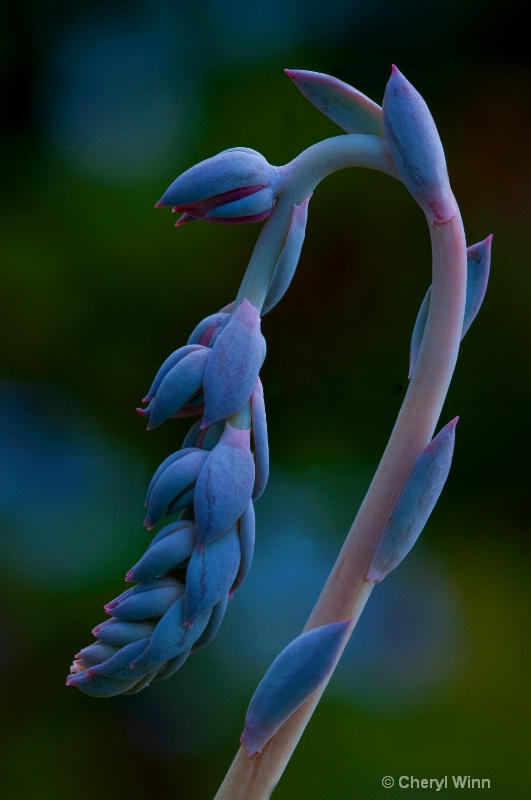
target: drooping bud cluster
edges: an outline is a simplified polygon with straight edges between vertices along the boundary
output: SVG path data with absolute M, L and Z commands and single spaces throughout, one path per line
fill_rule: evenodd
M 258 374 L 265 356 L 265 341 L 261 333 L 259 312 L 245 299 L 233 312 L 231 306 L 203 320 L 192 333 L 188 344 L 173 353 L 163 364 L 144 400 L 149 406 L 138 411 L 149 420 L 148 430 L 175 416 L 202 415 L 186 435 L 182 448 L 165 459 L 154 474 L 147 491 L 145 525 L 149 531 L 164 517 L 178 514 L 178 519 L 158 531 L 142 559 L 125 574 L 127 582 L 140 582 L 104 606 L 111 618 L 92 630 L 98 641 L 78 652 L 66 685 L 75 685 L 87 694 L 103 697 L 137 692 L 155 679 L 163 679 L 174 673 L 192 652 L 209 643 L 218 632 L 229 598 L 245 579 L 253 559 L 255 532 L 254 501 L 261 495 L 267 482 L 269 458 L 263 389 Z

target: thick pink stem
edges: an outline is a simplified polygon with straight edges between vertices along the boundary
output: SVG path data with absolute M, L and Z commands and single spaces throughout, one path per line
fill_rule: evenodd
M 304 630 L 353 616 L 352 632 L 374 585 L 365 579 L 391 511 L 413 463 L 432 438 L 456 363 L 461 335 L 466 295 L 466 242 L 459 210 L 455 205 L 455 214 L 447 222 L 430 224 L 433 258 L 433 283 L 430 309 L 417 366 L 388 444 L 372 483 L 325 586 L 307 623 Z M 248 760 L 243 747 L 239 750 L 214 800 L 267 800 L 276 785 L 326 686 L 326 680 L 308 701 L 292 715 L 266 745 L 260 754 Z

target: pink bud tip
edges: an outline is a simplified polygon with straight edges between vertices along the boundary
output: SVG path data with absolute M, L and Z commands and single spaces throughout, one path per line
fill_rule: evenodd
M 138 667 L 138 660 L 133 660 L 129 665 L 129 669 L 134 670 Z
M 142 417 L 145 418 L 147 417 L 147 414 L 145 410 L 139 407 L 137 408 L 136 409 L 137 413 Z M 146 402 L 146 400 L 141 401 L 144 402 Z
M 161 208 L 163 207 L 163 203 L 159 202 L 157 202 L 154 207 L 157 209 Z
M 232 601 L 234 594 L 234 592 L 231 590 L 228 595 L 230 601 L 231 599 Z
M 194 221 L 196 218 L 187 213 L 183 213 L 181 217 L 176 221 L 175 226 L 177 227 L 189 222 Z M 172 209 L 174 211 L 182 211 L 183 209 L 177 206 Z
M 134 580 L 132 576 L 132 571 L 127 572 L 124 579 L 126 582 L 134 582 Z
M 392 73 L 394 73 L 399 72 L 398 68 L 393 64 L 392 65 Z

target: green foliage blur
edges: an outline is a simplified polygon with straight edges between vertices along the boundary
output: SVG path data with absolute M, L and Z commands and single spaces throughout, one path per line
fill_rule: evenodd
M 43 4 L 4 4 L 1 31 L 2 140 L 0 342 L 0 609 L 0 799 L 5 800 L 141 800 L 158 796 L 203 800 L 213 796 L 237 748 L 247 704 L 268 663 L 302 628 L 381 456 L 406 389 L 410 332 L 430 278 L 430 244 L 423 215 L 402 186 L 383 175 L 361 170 L 333 174 L 311 199 L 307 234 L 297 274 L 286 297 L 262 322 L 269 349 L 263 371 L 272 458 L 272 484 L 258 505 L 257 564 L 229 611 L 216 643 L 190 659 L 180 673 L 136 696 L 97 701 L 63 686 L 74 653 L 91 641 L 90 629 L 104 618 L 102 604 L 124 590 L 123 577 L 150 541 L 142 527 L 144 488 L 157 464 L 180 445 L 188 426 L 179 420 L 149 434 L 134 411 L 162 360 L 184 342 L 197 322 L 233 299 L 261 227 L 196 224 L 174 230 L 172 214 L 152 208 L 168 185 L 187 167 L 232 145 L 256 148 L 273 164 L 286 163 L 314 141 L 341 133 L 283 76 L 284 67 L 334 74 L 380 103 L 393 62 L 425 97 L 437 123 L 470 245 L 494 233 L 491 281 L 482 311 L 467 334 L 441 423 L 460 415 L 455 457 L 448 485 L 411 559 L 376 589 L 337 678 L 332 683 L 274 795 L 275 800 L 370 800 L 401 793 L 381 786 L 383 776 L 436 777 L 459 775 L 491 779 L 490 798 L 529 798 L 527 589 L 529 418 L 531 152 L 529 147 L 531 71 L 523 3 L 421 3 L 273 0 L 268 3 L 210 0 L 197 4 L 49 0 Z

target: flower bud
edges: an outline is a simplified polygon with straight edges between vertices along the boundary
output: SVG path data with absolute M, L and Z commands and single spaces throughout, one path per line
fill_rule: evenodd
M 199 346 L 180 359 L 177 363 L 168 370 L 157 387 L 147 409 L 142 410 L 142 415 L 149 419 L 148 430 L 157 427 L 182 410 L 185 405 L 190 403 L 202 388 L 206 363 L 212 351 L 205 347 Z
M 240 740 L 244 744 L 248 758 L 259 752 L 291 714 L 307 700 L 331 672 L 340 653 L 352 619 L 347 620 L 328 624 L 307 631 L 290 643 L 275 660 L 266 673 L 251 700 L 245 722 L 245 727 Z
M 128 692 L 146 676 L 146 672 L 140 670 L 133 672 L 129 666 L 131 660 L 139 656 L 145 649 L 149 642 L 148 637 L 123 647 L 110 658 L 98 665 L 81 668 L 79 672 L 75 672 L 67 678 L 67 686 L 75 686 L 88 695 L 100 697 L 107 697 Z
M 144 621 L 140 622 L 132 621 L 123 621 L 113 618 L 100 628 L 96 634 L 99 641 L 105 644 L 110 644 L 116 647 L 122 647 L 150 636 L 155 628 L 153 621 Z
M 181 526 L 166 535 L 148 549 L 140 560 L 126 575 L 126 581 L 140 581 L 151 580 L 175 568 L 188 559 L 193 553 L 197 537 L 194 525 Z M 171 530 L 175 526 L 168 526 Z
M 430 223 L 445 223 L 455 214 L 455 201 L 451 193 L 443 148 L 432 116 L 423 98 L 394 65 L 391 76 L 386 88 L 383 104 L 383 120 L 386 139 L 399 174 L 406 187 L 424 211 Z
M 344 130 L 352 134 L 369 134 L 383 136 L 382 111 L 378 105 L 353 87 L 332 76 L 311 71 L 286 69 L 285 72 L 307 99 L 311 102 L 324 114 Z
M 492 235 L 480 242 L 467 248 L 467 280 L 466 297 L 462 332 L 460 336 L 462 340 L 479 311 L 485 295 L 490 271 L 491 247 Z M 408 378 L 413 376 L 416 363 L 428 317 L 431 295 L 431 285 L 421 305 L 415 324 L 412 336 L 410 352 L 410 366 Z
M 184 624 L 190 627 L 203 615 L 227 596 L 234 582 L 239 569 L 241 558 L 240 540 L 237 525 L 234 525 L 227 533 L 210 542 L 200 549 L 196 548 L 193 553 L 188 566 L 185 594 L 185 615 Z
M 210 609 L 206 609 L 209 613 L 205 613 L 197 622 L 197 626 L 192 630 L 183 624 L 183 619 L 185 607 L 185 598 L 181 597 L 167 610 L 158 623 L 145 650 L 131 662 L 130 667 L 134 670 L 159 668 L 171 660 L 189 651 L 195 642 L 203 632 L 210 618 Z
M 267 295 L 261 310 L 262 317 L 269 312 L 280 300 L 288 289 L 297 267 L 305 235 L 310 195 L 298 205 L 294 204 L 291 222 L 286 240 L 276 265 Z
M 219 442 L 210 453 L 205 453 L 206 457 L 196 482 L 194 500 L 195 523 L 197 531 L 199 544 L 203 546 L 226 533 L 237 521 L 245 511 L 251 498 L 255 479 L 255 464 L 250 449 L 250 431 L 237 429 L 226 423 L 224 432 Z
M 176 224 L 199 219 L 223 223 L 256 222 L 261 221 L 268 217 L 274 205 L 278 170 L 269 164 L 261 154 L 251 149 L 238 147 L 227 150 L 192 167 L 177 178 L 166 191 L 156 206 L 157 208 L 167 206 L 183 214 Z
M 224 617 L 228 603 L 229 595 L 225 595 L 213 608 L 208 623 L 200 637 L 196 641 L 192 648 L 192 652 L 194 652 L 205 647 L 212 642 L 218 632 Z
M 216 340 L 205 368 L 203 384 L 205 406 L 202 427 L 205 427 L 228 417 L 242 409 L 250 398 L 256 383 L 259 371 L 265 358 L 265 340 L 260 330 L 260 318 L 258 310 L 245 298 L 238 307 Z
M 205 451 L 194 449 L 182 457 L 175 460 L 166 467 L 157 479 L 148 494 L 147 505 L 147 513 L 144 523 L 149 531 L 164 514 L 174 513 L 177 509 L 175 501 L 189 492 L 193 486 L 200 472 L 209 453 Z
M 175 580 L 175 586 L 168 586 L 154 589 L 141 593 L 132 595 L 128 597 L 112 609 L 112 616 L 121 621 L 143 621 L 162 616 L 182 595 L 184 590 L 182 584 Z
M 230 311 L 223 310 L 214 314 L 208 316 L 201 321 L 192 332 L 188 340 L 188 346 L 196 344 L 200 344 L 204 346 L 209 346 L 213 335 L 218 329 L 223 328 L 230 318 Z
M 152 384 L 147 394 L 143 399 L 142 402 L 148 402 L 154 398 L 159 387 L 163 380 L 171 369 L 177 365 L 180 361 L 193 352 L 202 348 L 198 341 L 197 343 L 191 343 L 173 352 L 163 363 L 158 371 Z
M 379 582 L 398 566 L 413 547 L 424 527 L 442 491 L 450 469 L 455 439 L 455 427 L 459 417 L 448 422 L 417 458 L 403 486 L 391 513 L 366 577 L 370 581 Z

